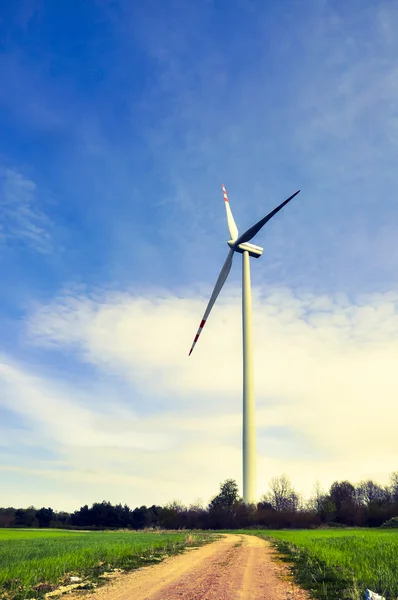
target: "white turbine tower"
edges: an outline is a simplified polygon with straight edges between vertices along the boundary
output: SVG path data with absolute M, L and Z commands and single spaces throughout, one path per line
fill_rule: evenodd
M 253 503 L 256 499 L 256 441 L 253 360 L 252 327 L 252 306 L 250 276 L 250 257 L 259 258 L 262 254 L 264 248 L 248 243 L 274 215 L 299 193 L 300 189 L 283 202 L 267 215 L 240 236 L 229 205 L 226 189 L 222 185 L 225 203 L 228 226 L 231 239 L 227 242 L 230 248 L 228 255 L 219 275 L 210 299 L 189 353 L 191 354 L 208 318 L 212 308 L 227 278 L 231 268 L 234 252 L 242 253 L 243 264 L 242 273 L 242 316 L 243 338 L 243 498 L 245 503 Z

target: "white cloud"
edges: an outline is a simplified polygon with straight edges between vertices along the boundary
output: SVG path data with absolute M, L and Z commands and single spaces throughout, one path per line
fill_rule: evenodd
M 113 293 L 108 295 L 65 297 L 36 310 L 29 322 L 30 339 L 36 344 L 72 353 L 95 367 L 101 376 L 123 380 L 134 393 L 112 394 L 105 387 L 102 394 L 82 395 L 71 374 L 68 385 L 50 381 L 48 376 L 34 377 L 23 368 L 3 363 L 1 372 L 8 391 L 4 398 L 9 409 L 19 412 L 57 453 L 63 466 L 62 475 L 51 465 L 42 471 L 42 476 L 62 478 L 84 503 L 109 492 L 115 501 L 164 502 L 174 496 L 188 502 L 199 496 L 207 498 L 216 491 L 219 481 L 231 475 L 240 481 L 241 373 L 240 303 L 238 294 L 223 294 L 192 357 L 186 355 L 206 300 L 177 298 L 171 294 L 140 296 Z M 398 461 L 396 430 L 398 383 L 396 378 L 398 318 L 396 293 L 374 295 L 351 303 L 344 297 L 318 297 L 276 289 L 266 294 L 255 291 L 256 398 L 257 402 L 259 491 L 264 492 L 271 477 L 286 471 L 300 490 L 309 493 L 316 477 L 327 487 L 335 478 L 357 480 L 368 476 L 385 483 Z
M 52 243 L 49 231 L 50 221 L 47 215 L 41 210 L 37 197 L 37 185 L 17 171 L 6 167 L 0 167 L 0 207 L 1 211 L 0 228 L 0 242 L 9 243 L 16 242 L 23 243 L 41 253 L 47 253 L 51 251 Z
M 162 434 L 156 436 L 150 431 L 137 427 L 137 419 L 132 410 L 123 410 L 116 404 L 104 410 L 104 402 L 99 402 L 95 408 L 89 406 L 90 402 L 78 389 L 35 376 L 12 364 L 6 357 L 0 363 L 0 376 L 3 384 L 2 397 L 2 406 L 19 414 L 34 424 L 43 441 L 80 448 L 101 447 L 137 448 L 154 451 L 165 445 Z

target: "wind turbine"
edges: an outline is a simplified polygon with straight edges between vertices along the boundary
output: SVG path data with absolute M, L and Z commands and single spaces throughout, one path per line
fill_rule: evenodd
M 227 243 L 230 248 L 227 257 L 218 277 L 213 291 L 190 350 L 190 356 L 205 325 L 214 304 L 231 270 L 234 252 L 242 253 L 242 317 L 243 339 L 243 472 L 243 499 L 246 504 L 256 502 L 256 443 L 253 356 L 252 329 L 252 305 L 250 275 L 250 257 L 259 258 L 264 251 L 261 247 L 248 243 L 262 228 L 266 223 L 301 191 L 297 191 L 240 236 L 230 207 L 226 190 L 223 184 L 222 188 L 225 204 L 228 227 L 231 238 Z

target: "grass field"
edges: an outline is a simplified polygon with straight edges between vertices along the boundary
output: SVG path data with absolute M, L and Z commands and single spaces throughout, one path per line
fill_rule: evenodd
M 112 568 L 132 569 L 144 564 L 161 560 L 165 554 L 175 554 L 188 545 L 194 545 L 204 540 L 206 535 L 194 535 L 185 533 L 109 532 L 85 532 L 77 531 L 0 529 L 0 599 L 38 598 L 55 587 L 55 584 L 66 582 L 70 575 L 87 578 L 91 581 Z
M 341 530 L 329 529 L 324 530 L 262 531 L 255 533 L 272 540 L 288 561 L 292 562 L 294 574 L 301 584 L 311 590 L 316 597 L 329 600 L 337 599 L 342 600 L 363 599 L 366 587 L 390 599 L 398 599 L 398 530 L 360 529 L 345 529 Z
M 198 544 L 209 538 L 207 534 L 134 532 L 85 532 L 77 531 L 0 529 L 0 599 L 17 600 L 42 597 L 44 593 L 69 580 L 70 575 L 79 576 L 89 582 L 96 581 L 104 572 L 115 568 L 130 569 L 161 560 L 165 555 L 179 552 L 187 545 Z M 364 590 L 368 588 L 381 594 L 389 600 L 398 598 L 398 530 L 354 529 L 328 530 L 255 531 L 241 531 L 270 539 L 293 567 L 294 574 L 301 585 L 311 590 L 314 596 L 323 600 L 356 600 L 364 598 Z

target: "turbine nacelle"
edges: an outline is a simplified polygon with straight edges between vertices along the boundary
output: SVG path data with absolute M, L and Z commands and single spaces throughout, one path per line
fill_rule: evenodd
M 247 243 L 243 243 L 236 246 L 236 241 L 230 239 L 227 243 L 230 247 L 232 249 L 236 252 L 243 254 L 243 252 L 248 251 L 250 257 L 255 258 L 259 258 L 263 252 L 263 248 L 253 244 Z

